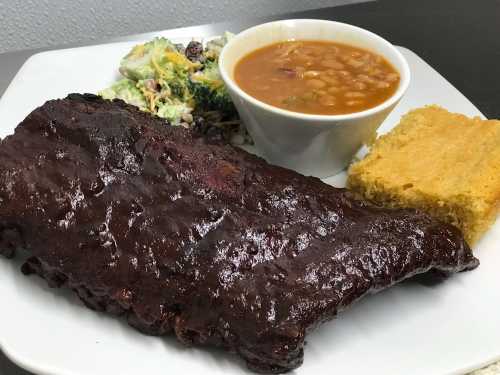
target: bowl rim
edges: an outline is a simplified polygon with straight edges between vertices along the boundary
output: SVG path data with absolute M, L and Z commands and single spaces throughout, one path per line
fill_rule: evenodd
M 230 86 L 233 91 L 255 106 L 259 107 L 264 110 L 292 119 L 310 120 L 318 122 L 328 122 L 344 120 L 353 120 L 366 118 L 379 113 L 387 109 L 396 104 L 402 97 L 407 90 L 411 79 L 411 72 L 407 61 L 400 51 L 391 43 L 377 34 L 363 28 L 346 23 L 328 20 L 310 19 L 287 19 L 283 20 L 273 21 L 251 27 L 237 34 L 232 38 L 228 42 L 223 48 L 219 57 L 219 69 L 222 77 L 226 85 Z M 402 69 L 396 69 L 399 71 L 401 78 L 399 86 L 392 96 L 376 106 L 361 111 L 344 114 L 325 115 L 317 114 L 312 114 L 292 111 L 273 106 L 257 99 L 244 91 L 238 85 L 231 77 L 226 67 L 224 59 L 229 50 L 244 37 L 262 28 L 267 27 L 273 24 L 290 24 L 293 23 L 317 23 L 335 25 L 349 29 L 356 33 L 376 39 L 393 52 L 396 58 L 400 63 Z M 379 53 L 384 57 L 386 55 L 374 49 L 374 52 Z

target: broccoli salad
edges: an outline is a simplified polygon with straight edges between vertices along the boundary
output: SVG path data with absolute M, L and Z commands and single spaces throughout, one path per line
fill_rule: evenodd
M 192 41 L 186 46 L 175 44 L 163 37 L 156 38 L 149 42 L 136 46 L 121 60 L 119 70 L 122 78 L 98 94 L 105 99 L 120 99 L 167 120 L 170 125 L 176 126 L 193 127 L 200 121 L 206 126 L 216 127 L 222 130 L 225 138 L 236 144 L 253 143 L 240 120 L 220 75 L 218 65 L 219 53 L 233 34 L 227 32 L 221 37 L 207 42 L 205 48 L 200 42 Z

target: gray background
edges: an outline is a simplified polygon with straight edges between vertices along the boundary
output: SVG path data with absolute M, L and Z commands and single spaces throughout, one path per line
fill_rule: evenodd
M 187 26 L 212 23 L 225 20 L 243 19 L 357 2 L 360 0 L 189 0 L 159 0 L 155 1 L 111 0 L 0 0 L 0 53 L 23 49 L 52 46 L 77 42 L 91 42 L 112 37 Z

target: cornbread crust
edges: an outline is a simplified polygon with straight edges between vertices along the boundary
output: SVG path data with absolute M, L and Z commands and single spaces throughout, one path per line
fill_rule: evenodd
M 461 229 L 469 244 L 474 244 L 489 227 L 495 219 L 500 207 L 500 120 L 483 120 L 449 112 L 437 106 L 429 106 L 410 111 L 390 133 L 380 137 L 374 142 L 368 155 L 362 160 L 351 165 L 349 169 L 347 185 L 352 190 L 366 199 L 387 207 L 410 207 L 420 209 Z

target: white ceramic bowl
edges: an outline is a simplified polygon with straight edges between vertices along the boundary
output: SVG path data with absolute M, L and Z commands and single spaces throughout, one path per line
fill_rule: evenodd
M 303 174 L 324 177 L 330 176 L 337 173 L 346 167 L 362 144 L 372 139 L 376 130 L 399 101 L 405 92 L 410 82 L 410 72 L 407 62 L 400 52 L 390 43 L 376 34 L 355 26 L 337 22 L 321 20 L 295 19 L 278 21 L 259 25 L 246 30 L 232 38 L 221 52 L 219 63 L 221 74 L 238 111 L 255 143 L 259 151 L 270 163 L 293 169 Z M 293 112 L 272 106 L 256 99 L 240 89 L 234 80 L 234 69 L 238 61 L 248 53 L 267 45 L 286 40 L 326 40 L 344 43 L 363 48 L 384 56 L 398 71 L 401 77 L 399 86 L 394 95 L 378 106 L 359 112 L 340 115 L 316 115 Z

